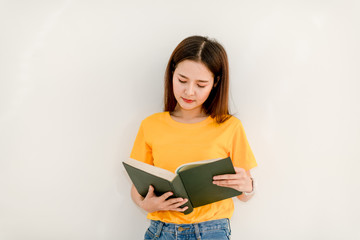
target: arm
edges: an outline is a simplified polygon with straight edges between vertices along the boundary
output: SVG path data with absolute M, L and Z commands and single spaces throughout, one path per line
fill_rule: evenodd
M 132 186 L 131 191 L 131 196 L 133 200 L 136 204 L 147 212 L 150 213 L 157 211 L 164 211 L 169 210 L 182 212 L 184 211 L 189 207 L 179 208 L 188 201 L 186 200 L 188 199 L 179 198 L 175 198 L 167 199 L 174 193 L 170 192 L 165 193 L 159 197 L 155 195 L 154 190 L 154 189 L 150 184 L 149 189 L 149 190 L 145 198 L 140 195 L 137 191 L 133 184 Z
M 253 185 L 251 176 L 250 171 L 246 171 L 245 169 L 235 167 L 235 174 L 229 174 L 214 176 L 213 181 L 214 179 L 213 183 L 219 186 L 228 187 L 229 187 L 242 192 L 251 193 L 253 190 Z M 244 202 L 248 201 L 252 198 L 253 194 L 249 195 L 242 194 L 236 197 L 238 198 L 238 199 Z

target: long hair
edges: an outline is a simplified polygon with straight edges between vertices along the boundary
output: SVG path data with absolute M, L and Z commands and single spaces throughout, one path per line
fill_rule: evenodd
M 172 112 L 176 108 L 177 102 L 173 92 L 173 75 L 176 68 L 179 63 L 185 60 L 191 60 L 203 63 L 214 75 L 214 86 L 207 99 L 203 104 L 203 108 L 206 114 L 216 119 L 216 123 L 224 123 L 230 116 L 228 107 L 229 77 L 228 59 L 226 52 L 222 45 L 215 40 L 207 37 L 199 36 L 190 36 L 179 43 L 171 55 L 165 72 L 164 93 L 164 111 Z

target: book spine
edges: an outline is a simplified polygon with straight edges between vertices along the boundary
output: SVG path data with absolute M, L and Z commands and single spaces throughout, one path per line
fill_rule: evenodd
M 188 199 L 188 203 L 187 201 L 184 205 L 180 206 L 183 207 L 187 206 L 189 208 L 183 212 L 185 215 L 190 213 L 193 211 L 193 207 L 190 199 L 179 175 L 177 175 L 172 182 L 172 186 L 173 192 L 176 197 L 180 197 Z

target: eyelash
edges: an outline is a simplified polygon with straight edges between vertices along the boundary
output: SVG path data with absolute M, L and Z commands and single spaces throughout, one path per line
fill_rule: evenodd
M 181 81 L 179 78 L 179 82 L 184 84 L 185 83 L 187 82 L 185 81 Z M 205 86 L 198 85 L 198 87 L 203 88 L 205 88 Z

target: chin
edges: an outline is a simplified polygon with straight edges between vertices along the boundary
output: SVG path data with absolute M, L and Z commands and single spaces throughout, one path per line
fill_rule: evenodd
M 184 106 L 183 104 L 179 104 L 180 107 L 185 110 L 193 110 L 199 108 L 201 107 L 199 106 L 185 106 L 187 105 Z

